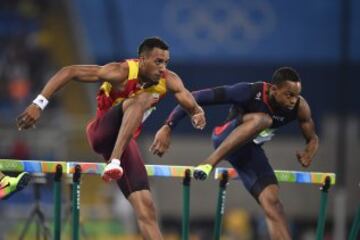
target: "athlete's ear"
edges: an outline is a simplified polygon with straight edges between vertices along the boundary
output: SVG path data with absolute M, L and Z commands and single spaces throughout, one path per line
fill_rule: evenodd
M 139 56 L 139 64 L 141 67 L 144 63 L 145 58 L 143 54 Z
M 142 58 L 142 61 L 145 57 L 145 52 L 141 52 L 138 57 L 141 61 Z

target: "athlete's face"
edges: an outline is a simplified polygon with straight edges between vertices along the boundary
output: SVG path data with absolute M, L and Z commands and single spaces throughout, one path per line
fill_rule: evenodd
M 160 79 L 162 74 L 166 71 L 167 65 L 169 61 L 169 51 L 167 50 L 163 50 L 159 48 L 155 48 L 140 57 L 140 69 L 142 78 L 144 78 L 143 80 L 152 82 L 152 83 L 156 84 L 158 83 Z
M 282 108 L 287 110 L 291 110 L 294 109 L 296 103 L 300 95 L 301 91 L 301 82 L 286 81 L 278 85 L 272 85 L 271 90 L 271 95 L 275 101 L 277 105 L 278 105 Z

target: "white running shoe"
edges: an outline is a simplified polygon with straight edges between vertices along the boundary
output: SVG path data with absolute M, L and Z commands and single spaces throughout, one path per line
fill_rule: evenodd
M 120 165 L 120 160 L 118 159 L 112 159 L 110 163 L 109 163 L 105 166 L 104 171 L 102 175 L 102 179 L 106 182 L 109 182 L 113 180 L 117 180 L 121 178 L 123 174 L 123 169 Z

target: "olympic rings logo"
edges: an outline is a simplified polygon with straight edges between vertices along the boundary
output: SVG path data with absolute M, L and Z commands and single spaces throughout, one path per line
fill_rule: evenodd
M 188 49 L 196 53 L 210 54 L 221 51 L 225 53 L 233 53 L 237 54 L 247 52 L 256 46 L 257 42 L 275 29 L 276 19 L 275 13 L 271 5 L 265 0 L 254 0 L 250 1 L 240 0 L 187 0 L 181 1 L 173 0 L 166 3 L 164 11 L 164 18 L 165 28 L 183 42 Z

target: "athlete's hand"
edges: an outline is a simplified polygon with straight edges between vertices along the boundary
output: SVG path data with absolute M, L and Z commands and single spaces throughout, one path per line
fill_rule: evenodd
M 194 128 L 202 130 L 206 125 L 206 121 L 205 114 L 202 108 L 200 107 L 198 107 L 198 109 L 197 113 L 193 114 L 191 117 L 191 121 Z
M 30 128 L 34 128 L 35 126 L 36 121 L 38 120 L 41 114 L 42 110 L 36 105 L 32 103 L 32 104 L 27 107 L 24 112 L 17 117 L 16 121 L 18 130 L 21 130 Z
M 157 155 L 160 157 L 168 150 L 170 146 L 171 134 L 171 128 L 167 125 L 165 124 L 158 130 L 156 134 L 153 142 L 149 150 L 155 155 Z
M 301 152 L 297 151 L 296 154 L 298 160 L 301 165 L 306 168 L 309 167 L 312 161 L 312 158 L 309 153 L 305 152 Z

